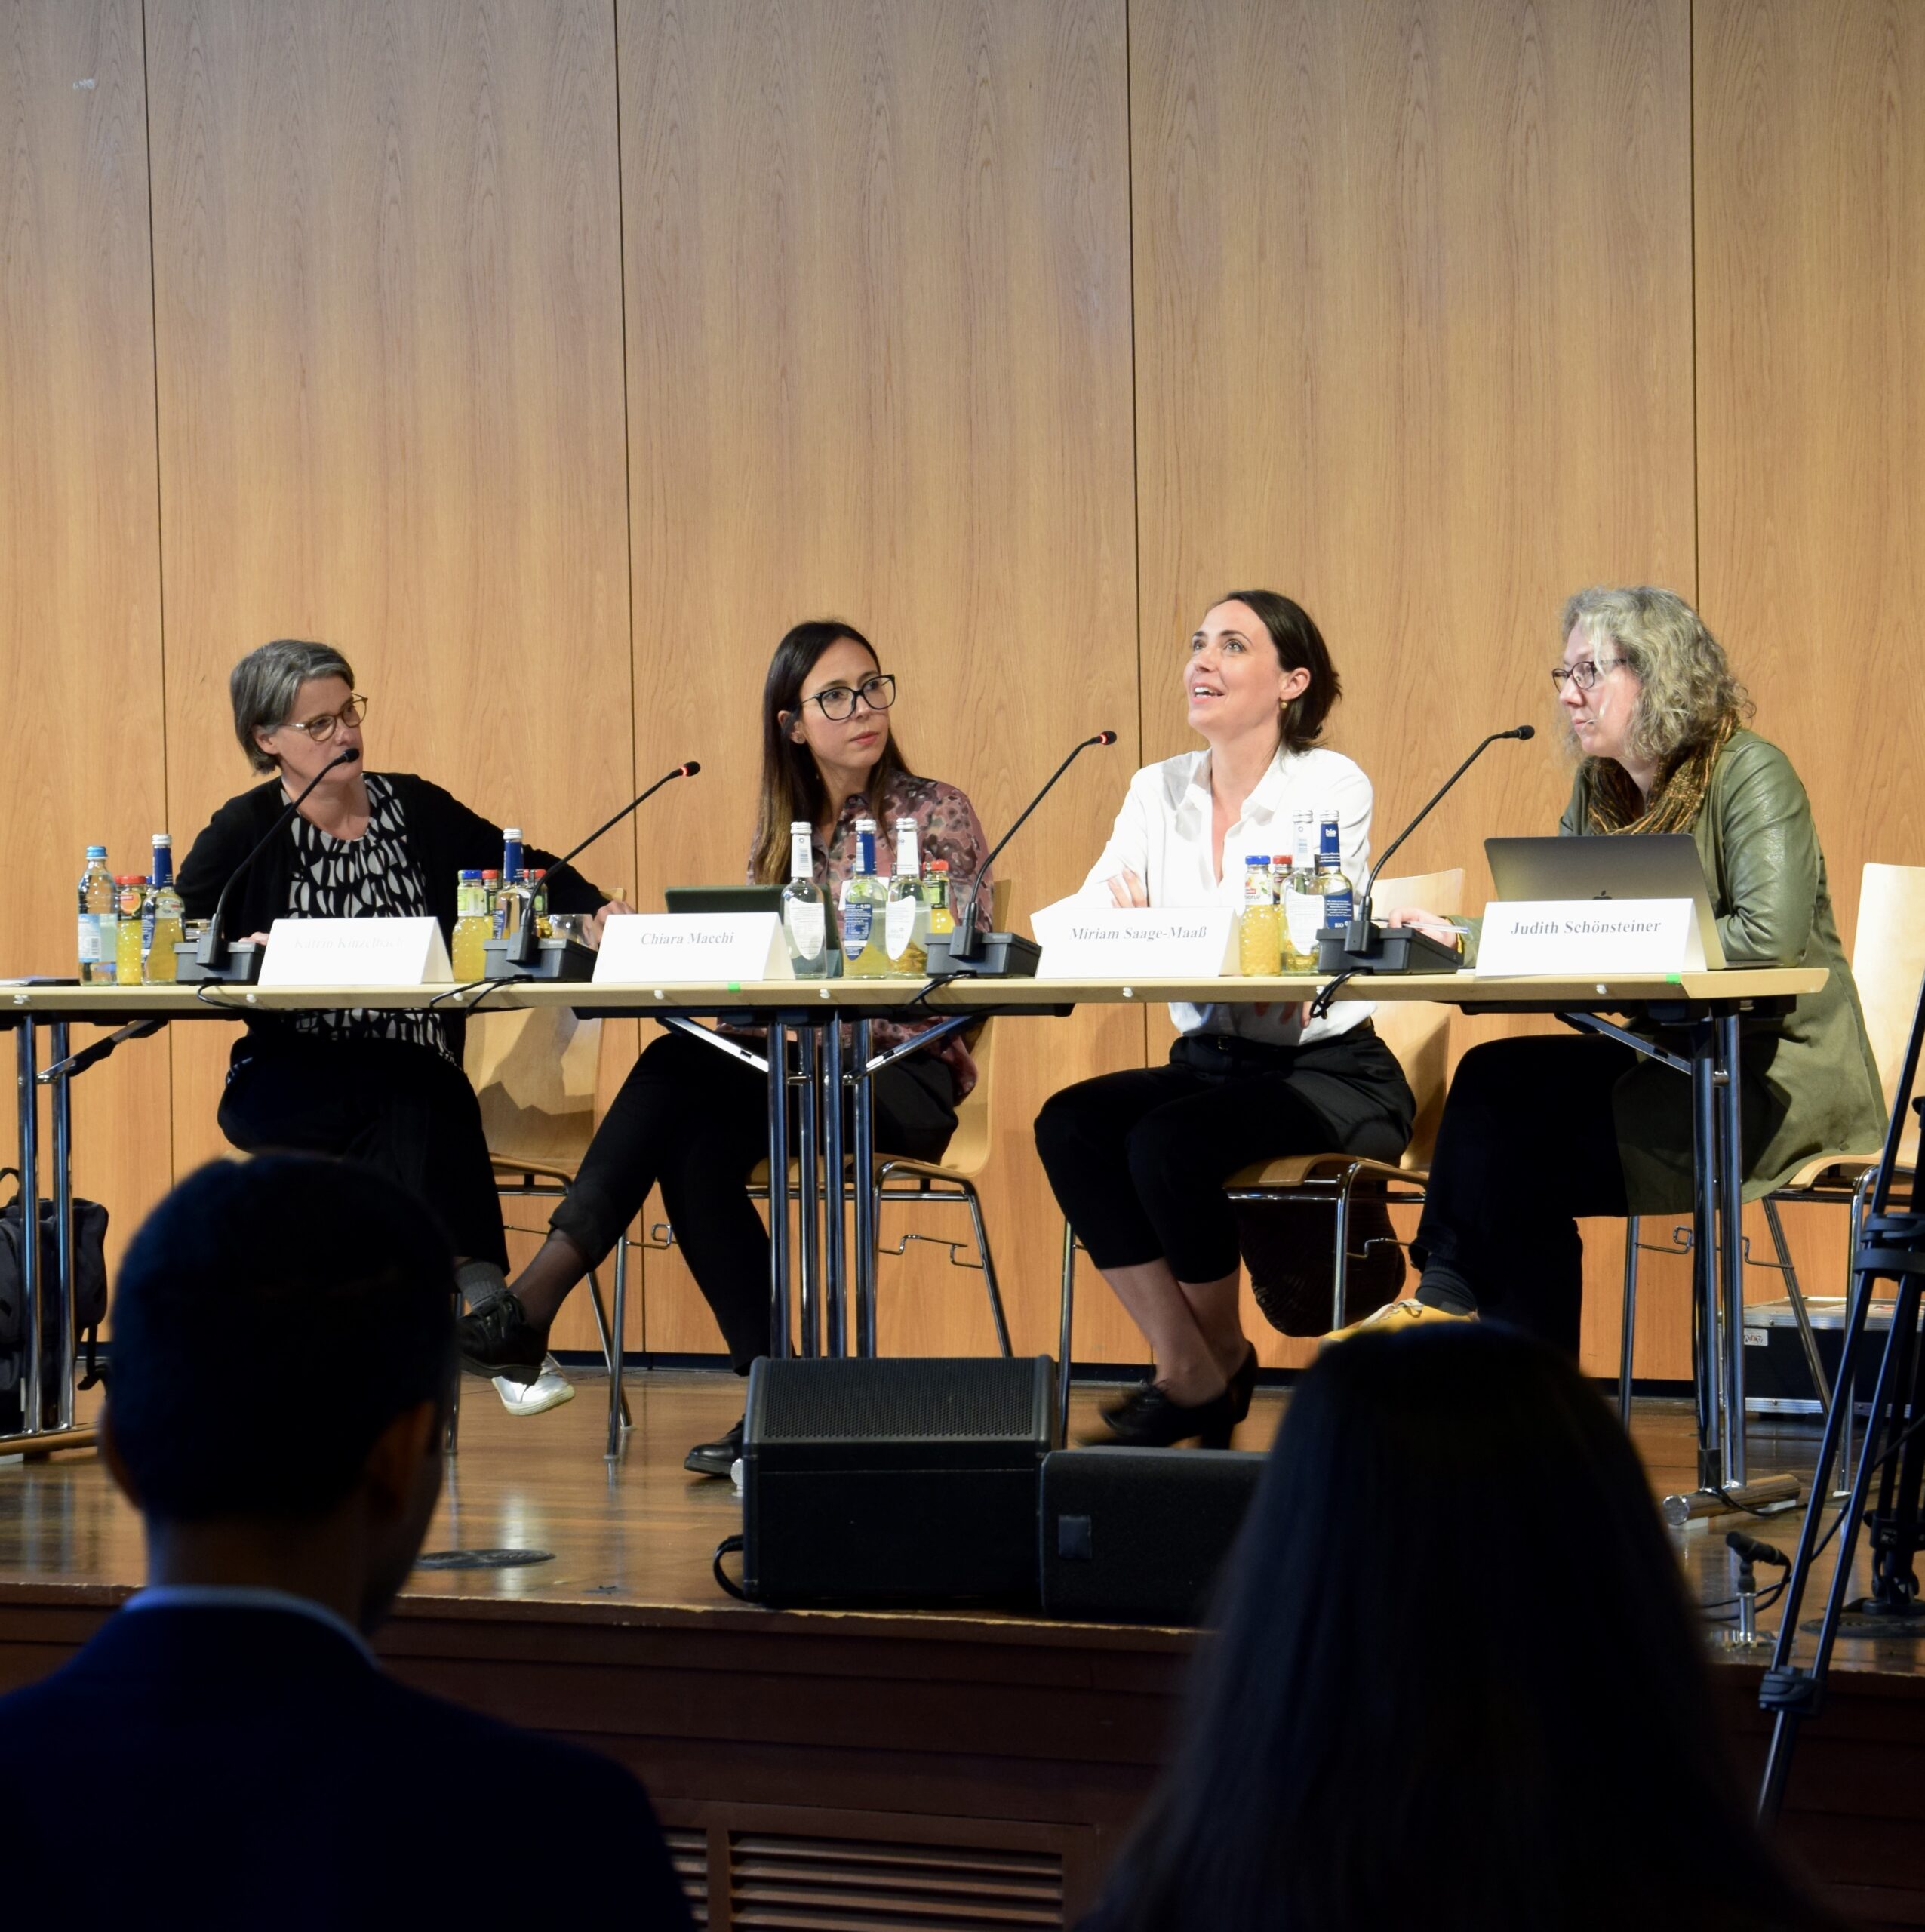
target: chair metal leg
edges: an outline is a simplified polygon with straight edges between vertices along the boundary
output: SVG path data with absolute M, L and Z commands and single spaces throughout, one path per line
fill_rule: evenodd
M 623 1430 L 627 1417 L 623 1372 L 628 1264 L 628 1238 L 625 1229 L 617 1242 L 613 1273 L 613 1338 L 606 1457 L 612 1460 L 620 1454 Z
M 1005 1360 L 1012 1355 L 1011 1344 L 991 1247 L 977 1192 L 973 1185 L 965 1180 L 961 1184 L 972 1220 L 975 1238 L 985 1277 L 985 1282 L 1001 1354 Z
M 619 1384 L 620 1379 L 620 1366 L 607 1313 L 604 1304 L 597 1271 L 591 1267 L 586 1278 L 600 1344 L 610 1377 Z M 624 1392 L 620 1398 L 620 1417 L 623 1426 L 630 1426 L 632 1420 Z
M 1767 1195 L 1761 1203 L 1782 1277 L 1785 1284 L 1808 1368 L 1821 1404 L 1821 1413 L 1828 1415 L 1833 1394 L 1818 1351 L 1807 1307 L 1783 1230 L 1776 1199 Z
M 1631 1420 L 1637 1291 L 1639 1267 L 1640 1217 L 1634 1214 L 1627 1219 L 1624 1267 L 1618 1405 L 1621 1423 L 1628 1431 Z
M 1075 1238 L 1072 1227 L 1065 1220 L 1059 1307 L 1056 1440 L 1059 1444 L 1066 1442 L 1070 1395 L 1075 1255 Z
M 1345 1326 L 1351 1202 L 1350 1194 L 1355 1170 L 1346 1175 L 1336 1198 L 1331 1327 L 1332 1332 Z

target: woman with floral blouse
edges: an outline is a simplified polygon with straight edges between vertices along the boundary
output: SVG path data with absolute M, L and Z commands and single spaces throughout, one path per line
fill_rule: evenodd
M 550 1325 L 567 1294 L 607 1253 L 658 1183 L 677 1241 L 715 1317 L 738 1374 L 767 1349 L 770 1254 L 765 1226 L 746 1192 L 748 1176 L 767 1151 L 767 1083 L 761 1072 L 680 1032 L 656 1038 L 639 1058 L 594 1137 L 570 1192 L 551 1215 L 548 1239 L 509 1293 L 463 1318 L 460 1337 L 464 1367 L 490 1376 L 538 1372 Z M 806 820 L 815 828 L 815 881 L 834 898 L 853 868 L 857 820 L 873 819 L 886 830 L 905 817 L 915 820 L 921 856 L 946 861 L 958 885 L 976 878 L 988 848 L 974 809 L 961 790 L 910 771 L 890 728 L 896 688 L 869 642 L 850 625 L 824 620 L 795 626 L 777 647 L 764 686 L 761 804 L 748 873 L 752 883 L 787 880 L 792 823 Z M 878 1072 L 872 1084 L 876 1146 L 889 1152 L 930 1161 L 940 1158 L 977 1074 L 966 1046 L 953 1035 Z M 740 1451 L 741 1425 L 691 1451 L 685 1465 L 698 1473 L 725 1476 Z M 874 1029 L 878 1050 L 910 1038 L 934 1022 L 878 1024 Z M 888 863 L 893 838 L 877 839 L 878 868 Z M 992 881 L 984 878 L 979 903 L 986 909 Z

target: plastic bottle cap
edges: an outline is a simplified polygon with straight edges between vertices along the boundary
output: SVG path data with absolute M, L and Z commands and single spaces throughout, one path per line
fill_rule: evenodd
M 86 856 L 90 860 L 98 858 L 105 859 L 107 848 L 103 844 L 91 844 L 86 848 Z
M 1246 866 L 1268 866 L 1272 861 L 1271 854 L 1251 854 L 1246 857 Z
M 523 835 L 521 828 L 511 826 L 504 828 L 503 836 L 505 841 L 521 841 Z

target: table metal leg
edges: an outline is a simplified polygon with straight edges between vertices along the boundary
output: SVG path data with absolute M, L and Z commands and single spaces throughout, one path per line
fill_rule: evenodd
M 858 1020 L 853 1026 L 853 1139 L 851 1171 L 854 1200 L 856 1353 L 872 1358 L 877 1352 L 877 1260 L 878 1208 L 874 1184 L 875 1158 L 872 1082 L 867 1070 L 871 1043 L 871 1026 L 868 1020 Z
M 767 1037 L 770 1279 L 770 1355 L 780 1359 L 790 1353 L 790 1250 L 788 1180 L 789 1168 L 787 1075 L 786 1028 L 779 1018 L 772 1017 Z
M 21 1427 L 23 1432 L 37 1432 L 42 1428 L 41 1349 L 43 1284 L 41 1278 L 39 1242 L 37 1237 L 38 1188 L 38 1124 L 37 1091 L 38 1032 L 35 1021 L 23 1015 L 16 1026 L 18 1161 L 23 1236 L 20 1254 L 22 1301 L 20 1339 L 23 1350 Z
M 1715 1029 L 1707 1026 L 1699 1028 L 1692 1057 L 1694 1161 L 1693 1251 L 1694 1365 L 1699 1436 L 1699 1484 L 1708 1489 L 1724 1481 L 1722 1324 L 1719 1319 L 1717 1211 L 1720 1172 Z
M 1716 1020 L 1717 1071 L 1720 1312 L 1724 1354 L 1719 1382 L 1723 1399 L 1721 1485 L 1730 1491 L 1747 1481 L 1743 1350 L 1744 1341 L 1742 1120 L 1741 1117 L 1740 1021 L 1736 1012 L 1721 1015 Z
M 611 1334 L 610 1389 L 605 1455 L 612 1460 L 620 1454 L 623 1431 L 623 1370 L 629 1244 L 626 1227 L 617 1241 L 613 1265 L 613 1304 L 610 1320 Z
M 847 1354 L 846 1183 L 843 1122 L 844 1054 L 840 1025 L 832 1020 L 824 1029 L 823 1037 L 822 1125 L 825 1184 L 825 1355 L 839 1357 Z
M 52 1198 L 55 1217 L 56 1269 L 53 1281 L 43 1284 L 42 1333 L 53 1340 L 54 1387 L 42 1392 L 48 1426 L 66 1429 L 74 1425 L 76 1336 L 75 1260 L 72 1237 L 72 1116 L 71 1081 L 63 1076 L 51 1082 Z M 70 1026 L 66 1020 L 55 1020 L 48 1027 L 50 1063 L 63 1063 L 70 1055 Z
M 822 1266 L 819 1186 L 820 1094 L 817 1027 L 804 1024 L 798 1029 L 801 1105 L 798 1110 L 798 1161 L 800 1182 L 797 1232 L 800 1249 L 800 1348 L 802 1355 L 814 1358 L 822 1352 L 820 1298 Z

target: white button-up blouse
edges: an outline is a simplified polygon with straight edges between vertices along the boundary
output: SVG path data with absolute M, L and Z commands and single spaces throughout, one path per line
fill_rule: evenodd
M 1281 749 L 1244 804 L 1242 816 L 1227 829 L 1220 853 L 1210 851 L 1212 814 L 1210 752 L 1185 754 L 1140 769 L 1134 774 L 1106 845 L 1076 897 L 1092 904 L 1109 905 L 1107 881 L 1128 869 L 1142 881 L 1152 907 L 1242 906 L 1245 859 L 1253 854 L 1290 854 L 1296 811 L 1334 811 L 1338 816 L 1345 872 L 1359 889 L 1366 874 L 1373 795 L 1370 780 L 1352 759 L 1327 748 L 1291 752 Z M 1175 1024 L 1182 1032 L 1230 1035 L 1273 1044 L 1295 1045 L 1335 1036 L 1358 1025 L 1372 1014 L 1370 1002 L 1340 1003 L 1326 1019 L 1302 1024 L 1300 1004 L 1176 1004 L 1170 1008 Z

